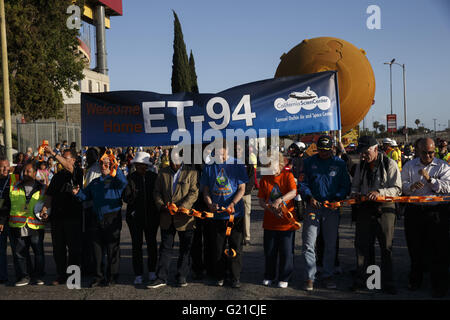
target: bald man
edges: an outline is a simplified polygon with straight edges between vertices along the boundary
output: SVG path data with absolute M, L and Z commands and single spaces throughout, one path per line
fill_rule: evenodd
M 431 275 L 431 282 L 432 296 L 436 298 L 444 297 L 448 292 L 449 271 L 449 226 L 448 213 L 450 208 L 448 202 L 430 202 L 428 203 L 412 203 L 407 205 L 405 212 L 405 232 L 411 263 L 411 268 L 409 278 L 409 290 L 414 291 L 421 288 L 424 271 L 428 265 Z M 402 178 L 402 191 L 405 196 L 440 196 L 450 194 L 450 165 L 444 161 L 435 157 L 435 145 L 433 140 L 429 138 L 422 138 L 417 143 L 417 149 L 418 157 L 406 163 L 401 174 Z

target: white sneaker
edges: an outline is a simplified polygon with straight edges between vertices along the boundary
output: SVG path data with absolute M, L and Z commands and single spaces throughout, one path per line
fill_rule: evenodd
M 288 286 L 288 282 L 280 281 L 278 283 L 278 287 L 281 288 L 287 288 Z
M 149 272 L 149 281 L 153 281 L 157 279 L 156 274 L 155 272 Z
M 142 276 L 136 276 L 135 281 L 134 279 L 134 283 L 135 285 L 139 285 L 143 284 L 143 280 Z
M 266 286 L 270 286 L 272 284 L 272 280 L 270 280 L 264 279 L 263 281 L 263 285 Z

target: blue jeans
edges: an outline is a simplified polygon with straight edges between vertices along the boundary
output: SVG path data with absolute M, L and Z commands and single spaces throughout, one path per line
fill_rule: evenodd
M 290 280 L 294 267 L 293 242 L 295 231 L 284 231 L 264 230 L 264 242 L 265 264 L 265 270 L 264 279 L 273 280 L 276 278 L 276 273 L 277 265 L 278 263 L 278 280 L 286 282 Z
M 7 265 L 7 243 L 8 231 L 9 227 L 6 223 L 4 226 L 3 232 L 0 233 L 0 281 L 4 281 L 8 280 Z
M 322 230 L 324 243 L 323 270 L 323 278 L 327 278 L 333 275 L 336 250 L 336 242 L 338 234 L 339 218 L 340 210 L 332 210 L 322 207 L 318 210 L 308 205 L 304 214 L 302 240 L 303 240 L 302 253 L 302 260 L 304 261 L 306 280 L 315 280 L 316 270 L 316 259 L 315 246 L 317 237 L 322 226 Z
M 44 248 L 43 242 L 45 233 L 44 229 L 38 230 L 38 232 L 30 236 L 24 237 L 20 237 L 20 230 L 11 230 L 16 228 L 11 228 L 9 233 L 15 268 L 17 280 L 25 278 L 40 278 L 44 276 L 45 261 Z M 32 248 L 34 255 L 34 264 L 31 263 L 30 251 L 30 247 Z

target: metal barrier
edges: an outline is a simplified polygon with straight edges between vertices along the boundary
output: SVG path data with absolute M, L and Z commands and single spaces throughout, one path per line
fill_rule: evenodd
M 33 122 L 29 123 L 17 123 L 17 130 L 18 152 L 26 152 L 28 147 L 32 148 L 34 153 L 36 151 L 38 146 L 42 143 L 43 140 L 48 140 L 50 146 L 53 148 L 57 142 L 61 142 L 67 140 L 68 145 L 73 142 L 76 142 L 77 149 L 81 148 L 81 129 L 80 125 L 66 123 L 48 122 Z

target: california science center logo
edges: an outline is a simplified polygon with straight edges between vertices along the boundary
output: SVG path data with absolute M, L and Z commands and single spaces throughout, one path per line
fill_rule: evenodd
M 286 100 L 282 98 L 275 99 L 274 105 L 275 109 L 279 111 L 285 110 L 291 114 L 297 114 L 302 108 L 306 110 L 312 110 L 317 107 L 322 110 L 328 110 L 331 106 L 331 99 L 325 96 L 318 97 L 316 93 L 309 88 L 311 87 L 307 87 L 305 91 L 301 92 L 293 92 L 289 94 L 289 98 Z

